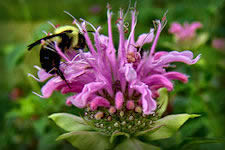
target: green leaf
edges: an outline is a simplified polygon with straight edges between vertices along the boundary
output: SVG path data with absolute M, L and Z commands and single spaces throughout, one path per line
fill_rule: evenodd
M 208 33 L 203 33 L 199 34 L 195 40 L 194 44 L 194 48 L 196 48 L 206 43 L 209 38 L 209 37 Z
M 131 140 L 130 138 L 125 140 L 122 143 L 117 146 L 116 147 L 114 150 L 160 150 L 160 148 L 156 146 L 145 143 L 142 142 L 138 140 L 133 138 Z
M 17 44 L 15 45 L 10 47 L 10 46 L 6 48 L 9 51 L 11 51 L 7 56 L 5 60 L 8 68 L 11 69 L 15 68 L 21 61 L 18 61 L 23 57 L 25 52 L 26 52 L 26 46 L 25 48 L 24 44 Z
M 148 140 L 156 140 L 168 138 L 172 136 L 173 134 L 177 132 L 177 131 L 188 119 L 197 117 L 200 115 L 192 114 L 180 114 L 176 115 L 170 115 L 156 121 L 155 121 L 154 125 L 155 127 L 159 126 L 163 126 L 158 130 L 154 132 L 149 134 L 145 134 L 144 137 Z
M 168 103 L 168 93 L 166 88 L 161 88 L 159 91 L 160 96 L 157 100 L 157 102 L 159 105 L 159 110 L 158 108 L 157 113 L 159 117 L 162 116 L 165 111 L 166 111 Z
M 91 130 L 91 127 L 81 118 L 77 116 L 65 113 L 56 113 L 49 116 L 49 118 L 50 118 L 60 127 L 66 131 L 80 131 Z
M 146 134 L 151 134 L 155 132 L 160 129 L 163 125 L 159 126 L 156 126 L 152 128 L 142 131 L 138 132 L 135 136 L 140 136 Z
M 223 138 L 210 138 L 212 139 L 208 138 L 190 138 L 186 140 L 189 140 L 184 143 L 186 144 L 183 144 L 181 149 L 184 150 L 193 149 L 193 147 L 197 147 L 201 145 L 207 146 L 205 145 L 210 144 L 211 144 L 212 147 L 214 143 L 215 144 L 225 144 L 225 139 Z
M 128 138 L 130 137 L 130 135 L 126 133 L 122 132 L 115 131 L 110 138 L 110 143 L 113 143 L 118 136 L 124 136 Z
M 74 131 L 76 132 L 72 132 L 64 134 L 58 137 L 56 140 L 60 140 L 67 139 L 72 145 L 80 150 L 91 150 L 89 149 L 98 150 L 103 150 L 108 149 L 110 144 L 109 143 L 109 137 L 98 132 L 88 131 Z

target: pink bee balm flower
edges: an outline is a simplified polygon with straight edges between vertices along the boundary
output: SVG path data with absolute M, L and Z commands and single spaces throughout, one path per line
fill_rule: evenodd
M 196 63 L 199 59 L 200 55 L 195 58 L 194 59 L 192 51 L 186 51 L 180 52 L 174 51 L 170 52 L 162 51 L 155 52 L 155 50 L 163 25 L 159 20 L 155 20 L 157 27 L 156 35 L 154 37 L 154 30 L 150 29 L 149 33 L 141 34 L 135 41 L 135 27 L 137 23 L 136 17 L 136 10 L 131 10 L 132 18 L 130 32 L 126 38 L 124 27 L 124 15 L 122 10 L 120 10 L 120 15 L 116 25 L 119 33 L 119 42 L 118 49 L 115 48 L 112 35 L 112 24 L 111 22 L 112 14 L 109 8 L 107 13 L 108 21 L 108 34 L 104 35 L 100 33 L 101 27 L 96 28 L 88 22 L 83 20 L 81 23 L 76 20 L 73 21 L 78 27 L 83 35 L 84 35 L 89 52 L 85 52 L 81 50 L 78 52 L 68 51 L 63 57 L 66 61 L 60 65 L 60 69 L 63 73 L 70 87 L 58 76 L 53 76 L 47 73 L 43 69 L 36 67 L 38 70 L 38 78 L 28 74 L 41 82 L 51 77 L 42 88 L 40 97 L 47 98 L 51 96 L 54 91 L 61 91 L 62 94 L 69 93 L 73 93 L 74 95 L 67 98 L 67 104 L 82 108 L 87 108 L 91 111 L 107 110 L 107 112 L 111 114 L 118 113 L 122 118 L 129 111 L 143 113 L 143 115 L 149 115 L 154 114 L 157 108 L 156 98 L 159 96 L 158 89 L 165 88 L 169 91 L 173 91 L 173 85 L 172 80 L 179 80 L 182 82 L 187 83 L 188 77 L 181 73 L 173 71 L 172 72 L 165 70 L 174 62 L 182 62 L 191 65 Z M 193 37 L 195 29 L 199 28 L 202 25 L 199 23 L 195 23 L 190 25 L 186 24 L 182 27 L 178 24 L 173 24 L 170 32 L 175 34 L 180 38 Z M 93 34 L 94 38 L 92 42 L 86 29 L 86 25 L 90 25 L 94 30 Z M 153 42 L 150 49 L 142 54 L 140 52 L 144 44 Z M 60 51 L 60 49 L 55 45 L 55 50 Z M 131 120 L 134 118 L 132 115 L 127 119 Z M 99 118 L 107 116 L 101 114 Z
M 225 49 L 225 38 L 216 38 L 214 39 L 213 39 L 212 43 L 212 47 L 217 49 L 220 50 L 224 51 Z
M 174 34 L 177 40 L 182 41 L 186 40 L 190 40 L 195 37 L 196 31 L 198 29 L 202 27 L 202 24 L 199 22 L 193 22 L 192 24 L 184 23 L 183 27 L 181 24 L 180 24 L 176 22 L 174 22 L 169 29 L 169 33 Z

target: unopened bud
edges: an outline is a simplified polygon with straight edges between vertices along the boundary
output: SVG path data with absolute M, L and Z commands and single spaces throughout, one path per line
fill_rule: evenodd
M 124 112 L 122 111 L 120 111 L 120 116 L 123 117 L 124 116 Z
M 126 122 L 124 121 L 120 124 L 125 125 L 126 125 Z
M 109 108 L 109 112 L 111 115 L 115 113 L 116 112 L 116 108 L 112 106 Z
M 110 117 L 109 115 L 107 118 L 108 121 L 111 121 L 112 119 L 111 115 Z
M 151 119 L 149 122 L 150 126 L 153 122 Z
M 100 120 L 104 115 L 104 113 L 102 112 L 97 112 L 95 115 L 95 119 L 98 120 Z
M 133 100 L 129 100 L 128 102 L 127 100 L 126 108 L 129 110 L 133 110 L 135 106 L 134 103 L 134 101 Z
M 142 112 L 142 108 L 140 106 L 136 106 L 138 107 L 135 107 L 135 112 L 140 113 Z
M 117 122 L 113 125 L 116 127 L 120 126 L 119 125 Z
M 139 126 L 141 123 L 140 119 L 137 123 Z
M 135 118 L 131 115 L 129 118 L 129 120 L 133 120 Z

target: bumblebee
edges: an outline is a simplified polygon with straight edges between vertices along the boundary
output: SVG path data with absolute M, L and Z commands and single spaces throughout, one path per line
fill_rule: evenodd
M 63 53 L 68 50 L 70 49 L 74 49 L 76 50 L 85 48 L 86 44 L 84 36 L 82 35 L 76 27 L 72 26 L 60 26 L 62 27 L 57 27 L 52 35 L 49 35 L 40 39 L 29 45 L 28 46 L 28 50 L 30 50 L 35 46 L 41 44 L 40 55 L 40 62 L 43 69 L 47 72 L 51 74 L 56 74 L 61 77 L 61 79 L 65 81 L 69 88 L 71 88 L 65 78 L 65 77 L 59 67 L 60 67 L 61 56 L 58 53 L 55 48 L 55 43 L 60 48 Z

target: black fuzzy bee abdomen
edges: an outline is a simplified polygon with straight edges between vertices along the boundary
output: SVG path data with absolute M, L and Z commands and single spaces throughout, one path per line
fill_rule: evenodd
M 59 69 L 60 63 L 60 59 L 61 59 L 60 55 L 56 52 L 50 50 L 42 47 L 40 51 L 40 62 L 43 69 L 45 69 L 45 71 L 51 74 L 55 74 L 57 69 Z

